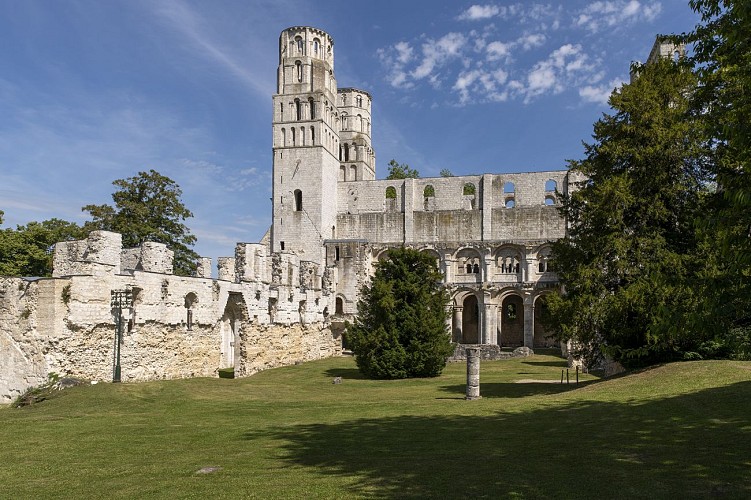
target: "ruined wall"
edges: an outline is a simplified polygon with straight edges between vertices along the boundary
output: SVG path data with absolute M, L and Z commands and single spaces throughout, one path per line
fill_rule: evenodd
M 571 179 L 567 170 L 530 173 L 414 179 L 349 182 L 340 182 L 338 188 L 338 209 L 336 239 L 364 239 L 374 244 L 389 243 L 409 244 L 436 243 L 448 244 L 461 242 L 503 240 L 510 241 L 535 240 L 555 240 L 565 235 L 565 226 L 557 210 L 556 190 L 568 193 Z
M 123 309 L 123 335 L 121 347 L 121 377 L 124 382 L 217 375 L 219 367 L 235 365 L 237 376 L 249 375 L 263 369 L 341 354 L 341 338 L 329 329 L 326 310 L 333 305 L 333 296 L 321 294 L 321 270 L 317 264 L 305 261 L 290 253 L 274 254 L 267 259 L 264 245 L 238 244 L 236 258 L 226 259 L 228 273 L 238 280 L 226 281 L 137 270 L 148 266 L 170 271 L 165 263 L 171 253 L 159 243 L 122 252 L 119 235 L 97 231 L 87 240 L 59 244 L 56 249 L 55 262 L 61 266 L 55 275 L 66 274 L 65 278 L 27 280 L 0 277 L 0 402 L 7 403 L 31 386 L 43 383 L 51 372 L 91 380 L 112 381 L 115 353 L 116 326 L 112 303 L 112 291 L 130 291 L 133 302 Z
M 41 384 L 47 379 L 48 368 L 44 355 L 44 347 L 38 340 L 35 330 L 39 321 L 37 306 L 39 299 L 39 282 L 30 282 L 21 278 L 0 278 L 0 361 L 0 403 L 7 404 L 29 387 Z

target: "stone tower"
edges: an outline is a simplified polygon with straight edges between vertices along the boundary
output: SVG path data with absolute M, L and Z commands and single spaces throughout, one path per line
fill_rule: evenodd
M 339 172 L 339 113 L 337 109 L 337 87 L 334 71 L 334 54 L 333 39 L 325 32 L 312 27 L 296 26 L 282 31 L 279 41 L 279 62 L 277 80 L 277 92 L 273 97 L 273 219 L 271 243 L 273 252 L 290 251 L 298 253 L 302 259 L 319 263 L 324 262 L 323 241 L 334 235 L 337 215 L 337 183 Z
M 371 143 L 371 95 L 365 91 L 353 88 L 338 89 L 338 107 L 341 113 L 340 120 L 340 137 L 341 141 L 339 154 L 340 168 L 339 181 L 375 180 L 375 156 Z

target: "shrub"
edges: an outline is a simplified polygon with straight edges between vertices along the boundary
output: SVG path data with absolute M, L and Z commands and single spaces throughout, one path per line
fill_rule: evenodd
M 376 264 L 376 272 L 370 284 L 363 286 L 358 304 L 358 316 L 354 324 L 347 323 L 345 335 L 353 350 L 358 367 L 363 374 L 372 378 L 385 378 L 432 377 L 440 374 L 452 349 L 445 321 L 448 296 L 442 285 L 442 275 L 437 271 L 435 258 L 410 248 L 389 249 L 386 259 Z

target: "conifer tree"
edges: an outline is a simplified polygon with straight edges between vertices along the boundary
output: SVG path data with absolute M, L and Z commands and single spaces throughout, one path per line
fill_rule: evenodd
M 689 100 L 696 87 L 696 77 L 685 62 L 663 59 L 652 64 L 633 68 L 639 77 L 614 92 L 609 101 L 614 113 L 604 115 L 594 126 L 594 144 L 585 144 L 585 159 L 569 163 L 571 170 L 584 175 L 588 179 L 569 195 L 562 197 L 562 210 L 569 227 L 568 236 L 553 245 L 553 263 L 566 293 L 548 298 L 552 325 L 561 340 L 574 339 L 591 362 L 603 352 L 628 366 L 678 358 L 697 349 L 703 338 L 693 328 L 688 314 L 700 300 L 690 283 L 698 265 L 699 253 L 694 225 L 703 207 L 703 194 L 707 180 L 709 151 L 703 138 L 702 117 L 691 112 Z
M 368 377 L 389 379 L 415 377 L 432 377 L 440 374 L 452 349 L 446 325 L 446 314 L 445 307 L 448 303 L 448 295 L 442 284 L 442 275 L 438 272 L 434 258 L 408 247 L 388 250 L 387 257 L 376 264 L 376 271 L 370 283 L 362 288 L 357 317 L 354 324 L 347 324 L 346 336 L 354 351 L 358 368 Z

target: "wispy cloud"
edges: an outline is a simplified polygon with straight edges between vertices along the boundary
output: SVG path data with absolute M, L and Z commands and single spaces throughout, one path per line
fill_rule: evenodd
M 625 78 L 617 78 L 600 85 L 585 85 L 579 89 L 579 96 L 586 102 L 591 102 L 601 104 L 607 104 L 609 98 L 614 90 L 619 88 L 626 82 Z
M 590 32 L 595 33 L 605 29 L 617 29 L 641 21 L 653 21 L 661 11 L 661 4 L 657 2 L 647 2 L 643 3 L 638 0 L 613 0 L 611 1 L 596 1 L 583 8 L 575 17 L 574 24 L 585 29 Z
M 223 68 L 243 83 L 260 97 L 267 98 L 273 91 L 273 82 L 266 73 L 260 73 L 251 69 L 247 63 L 246 54 L 238 53 L 233 49 L 223 44 L 203 21 L 204 17 L 190 7 L 187 3 L 180 0 L 169 0 L 152 3 L 153 8 L 163 22 L 178 33 L 202 54 L 206 59 Z

